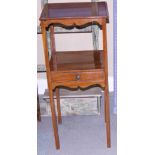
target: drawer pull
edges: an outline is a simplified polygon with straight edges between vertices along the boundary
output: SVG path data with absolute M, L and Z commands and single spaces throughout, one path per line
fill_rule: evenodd
M 76 75 L 76 80 L 80 80 L 80 75 Z

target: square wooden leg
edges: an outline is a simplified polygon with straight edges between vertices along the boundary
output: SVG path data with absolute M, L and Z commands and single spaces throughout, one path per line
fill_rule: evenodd
M 107 143 L 107 147 L 109 148 L 111 147 L 111 143 L 110 128 L 110 112 L 109 97 L 108 82 L 108 61 L 107 46 L 107 37 L 106 32 L 107 34 L 106 27 L 106 20 L 104 20 L 103 23 L 102 27 L 103 39 L 103 59 L 104 65 L 105 81 L 105 95 L 104 93 L 105 97 L 105 115 L 106 129 Z
M 53 91 L 51 83 L 51 78 L 49 62 L 48 48 L 47 41 L 46 31 L 46 27 L 42 21 L 41 23 L 42 31 L 42 35 L 44 50 L 45 57 L 46 71 L 48 86 L 49 92 L 50 102 L 52 117 L 52 122 L 53 130 L 54 134 L 55 142 L 56 149 L 60 149 L 60 145 L 58 132 L 57 119 L 55 110 L 55 106 L 53 96 L 54 98 Z
M 60 95 L 59 88 L 56 88 L 56 95 L 57 105 L 58 119 L 58 123 L 61 124 L 62 122 L 61 112 L 60 99 Z
M 105 115 L 106 125 L 106 129 L 107 143 L 107 147 L 110 148 L 111 146 L 111 140 L 110 125 L 110 110 L 109 106 L 110 108 L 109 103 L 109 95 L 108 88 L 106 88 L 105 91 L 105 109 L 106 107 L 105 111 Z
M 57 119 L 55 110 L 55 106 L 53 96 L 53 91 L 51 90 L 49 90 L 50 94 L 50 101 L 52 116 L 52 122 L 54 134 L 55 142 L 56 149 L 60 149 L 60 145 L 58 131 L 57 123 Z
M 107 113 L 106 115 L 106 98 L 104 96 L 104 114 L 105 124 L 107 119 L 106 117 Z M 104 92 L 104 94 L 105 94 L 105 93 Z

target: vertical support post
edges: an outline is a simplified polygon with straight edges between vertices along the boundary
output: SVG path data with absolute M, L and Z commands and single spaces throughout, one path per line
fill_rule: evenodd
M 60 149 L 59 137 L 58 132 L 57 121 L 55 109 L 55 106 L 53 98 L 54 94 L 53 96 L 53 90 L 51 80 L 50 68 L 49 63 L 48 49 L 47 42 L 46 29 L 46 25 L 45 27 L 44 22 L 41 22 L 42 33 L 42 37 L 44 50 L 45 59 L 46 71 L 48 86 L 49 91 L 50 101 L 52 116 L 52 122 L 54 134 L 56 149 Z
M 51 45 L 52 54 L 53 62 L 54 70 L 57 70 L 57 64 L 56 49 L 55 42 L 54 29 L 54 25 L 51 25 L 50 29 L 50 33 Z M 59 92 L 59 88 L 56 88 L 56 95 L 57 105 L 58 119 L 58 123 L 61 124 L 62 122 L 61 114 L 60 99 Z
M 61 112 L 60 99 L 60 94 L 59 90 L 60 92 L 59 88 L 56 88 L 56 95 L 57 105 L 58 119 L 58 123 L 61 124 L 62 122 Z
M 92 34 L 93 44 L 94 50 L 98 50 L 99 48 L 99 27 L 97 25 L 93 25 L 91 26 L 92 30 Z M 98 0 L 91 0 L 92 3 L 93 1 L 92 6 L 92 14 L 93 16 L 97 16 L 98 14 L 98 3 L 97 5 Z
M 56 51 L 55 41 L 54 30 L 54 25 L 51 25 L 50 28 L 50 38 L 51 42 L 50 40 L 52 53 L 53 61 L 54 70 L 57 70 L 57 64 Z
M 103 61 L 104 65 L 105 81 L 105 94 L 104 92 L 105 98 L 105 113 L 106 119 L 105 117 L 106 121 L 105 120 L 106 124 L 106 128 L 107 142 L 107 147 L 109 148 L 111 147 L 111 143 L 110 128 L 110 112 L 109 97 L 108 82 L 108 61 L 107 46 L 107 37 L 106 32 L 107 34 L 106 29 L 106 19 L 103 19 L 102 29 L 103 37 Z

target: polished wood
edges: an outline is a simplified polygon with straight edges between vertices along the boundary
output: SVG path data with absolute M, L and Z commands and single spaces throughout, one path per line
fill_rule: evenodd
M 105 95 L 105 111 L 106 127 L 107 143 L 107 147 L 111 147 L 110 129 L 110 114 L 109 101 L 109 97 L 108 82 L 108 61 L 107 46 L 107 39 L 106 32 L 107 34 L 106 27 L 106 22 L 104 19 L 102 27 L 103 41 L 103 46 L 104 50 L 103 55 L 104 53 L 103 60 L 104 64 L 105 80 L 105 93 L 104 91 Z
M 48 47 L 47 43 L 46 28 L 43 22 L 41 24 L 42 31 L 42 35 L 43 43 L 44 51 L 45 59 L 46 71 L 48 86 L 50 101 L 52 116 L 52 124 L 54 133 L 55 143 L 56 149 L 60 149 L 60 145 L 58 132 L 57 121 L 55 110 L 55 106 L 53 96 L 54 98 L 53 92 L 51 80 L 50 68 L 49 63 Z
M 50 38 L 51 36 L 50 40 L 51 38 L 51 44 L 52 58 L 54 63 L 53 64 L 54 69 L 57 70 L 57 62 L 56 53 L 55 40 L 54 32 L 54 28 L 53 24 L 50 28 L 51 32 L 50 30 L 51 33 Z
M 61 87 L 78 88 L 84 88 L 92 86 L 99 86 L 105 90 L 105 117 L 106 127 L 107 143 L 107 147 L 111 147 L 110 132 L 110 119 L 108 81 L 108 63 L 107 46 L 106 25 L 109 21 L 109 18 L 107 4 L 106 2 L 92 2 L 94 3 L 86 2 L 78 3 L 64 3 L 46 4 L 44 8 L 40 17 L 42 31 L 44 50 L 48 86 L 50 94 L 50 100 L 52 115 L 52 122 L 55 140 L 55 144 L 57 149 L 61 148 L 60 147 L 58 131 L 57 122 L 57 118 L 55 112 L 55 106 L 53 100 L 53 91 L 56 91 L 57 104 L 58 118 L 58 123 L 61 123 L 62 119 L 61 120 L 60 97 L 58 89 Z M 54 30 L 54 26 L 60 26 L 71 29 L 75 27 L 79 29 L 86 27 L 91 25 L 98 25 L 102 29 L 103 35 L 103 50 L 93 51 L 87 50 L 89 51 L 56 51 Z M 50 58 L 48 54 L 46 32 L 49 28 L 51 35 L 51 52 L 52 54 Z
M 55 109 L 54 99 L 53 90 L 51 89 L 49 89 L 50 100 L 51 108 L 52 116 L 52 120 L 54 135 L 55 141 L 56 149 L 60 149 L 59 135 L 58 134 L 57 119 Z
M 60 19 L 77 18 L 82 18 L 80 19 L 87 18 L 105 18 L 107 22 L 109 22 L 109 18 L 107 4 L 106 2 L 86 2 L 76 2 L 72 3 L 51 3 L 45 4 L 45 5 L 41 14 L 40 19 L 41 20 L 52 20 Z
M 56 88 L 56 93 L 57 107 L 58 119 L 58 123 L 61 124 L 62 122 L 61 112 L 60 99 L 60 93 L 59 88 Z
M 96 51 L 78 51 L 58 52 L 55 54 L 57 63 L 56 62 L 57 67 L 57 71 L 62 71 L 79 70 L 85 70 L 98 69 L 102 69 L 103 71 L 103 52 L 100 50 Z M 52 56 L 50 60 L 50 67 L 51 71 L 55 71 L 54 66 L 54 57 Z
M 51 54 L 52 58 L 51 56 L 53 63 L 53 68 L 56 72 L 57 70 L 57 62 L 56 51 L 55 40 L 54 31 L 54 27 L 53 24 L 50 28 L 51 32 L 50 30 L 51 34 L 50 36 L 51 38 L 51 44 L 52 56 Z M 62 122 L 61 112 L 60 101 L 59 88 L 56 88 L 56 94 L 57 108 L 58 119 L 58 123 L 61 124 Z
M 92 71 L 94 70 L 90 71 L 80 71 L 64 72 L 52 72 L 52 81 L 55 82 L 70 82 L 85 81 L 103 80 L 104 80 L 104 74 L 103 70 L 99 70 L 95 71 L 96 70 Z
M 42 12 L 40 17 L 40 21 L 46 21 L 46 26 L 48 26 L 50 24 L 60 25 L 65 27 L 66 26 L 71 26 L 69 27 L 76 26 L 77 28 L 86 25 L 84 24 L 88 24 L 92 25 L 93 23 L 96 24 L 100 24 L 98 25 L 102 26 L 102 20 L 103 18 L 106 19 L 106 22 L 109 22 L 109 16 L 108 12 L 107 3 L 105 2 L 97 2 L 99 3 L 94 2 L 88 3 L 90 2 L 81 2 L 77 3 L 56 3 L 46 4 Z
M 74 88 L 80 87 L 81 88 L 88 87 L 96 84 L 104 88 L 104 74 L 103 70 L 84 70 L 86 71 L 79 70 L 75 70 L 77 71 L 59 72 L 51 72 L 52 80 L 51 78 L 53 85 L 53 89 L 55 89 L 55 87 L 62 86 L 64 86 Z

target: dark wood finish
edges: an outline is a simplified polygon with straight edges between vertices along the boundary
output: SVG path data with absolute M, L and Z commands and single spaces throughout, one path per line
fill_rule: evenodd
M 106 19 L 107 22 L 109 22 L 109 17 L 108 13 L 107 4 L 106 2 L 97 2 L 99 3 L 94 2 L 88 3 L 90 2 L 81 2 L 77 3 L 78 2 L 74 3 L 56 3 L 46 4 L 41 14 L 40 19 L 41 21 L 48 20 L 64 20 L 73 18 L 74 19 L 90 19 L 88 18 L 95 19 L 95 18 L 97 19 L 102 18 Z M 58 23 L 61 24 L 61 23 L 62 22 Z
M 107 143 L 107 147 L 111 147 L 110 132 L 110 119 L 108 81 L 108 66 L 107 43 L 106 28 L 106 24 L 109 20 L 107 4 L 106 2 L 99 2 L 89 3 L 85 2 L 83 3 L 64 3 L 46 4 L 43 10 L 40 18 L 42 31 L 46 69 L 49 92 L 50 92 L 50 100 L 52 115 L 52 123 L 54 132 L 55 142 L 56 148 L 59 149 L 60 147 L 58 131 L 56 114 L 55 113 L 55 106 L 53 100 L 53 91 L 56 90 L 57 105 L 58 117 L 58 122 L 61 123 L 62 119 L 61 120 L 60 100 L 58 88 L 63 86 L 71 88 L 78 88 L 76 87 L 85 88 L 94 85 L 98 85 L 105 90 L 105 117 L 106 127 Z M 93 24 L 100 26 L 103 32 L 103 50 L 97 51 L 78 51 L 56 52 L 54 33 L 54 26 L 57 25 L 67 28 L 71 28 L 75 27 L 80 29 Z M 51 32 L 51 38 L 52 54 L 51 58 L 49 58 L 47 46 L 46 31 L 49 28 Z

